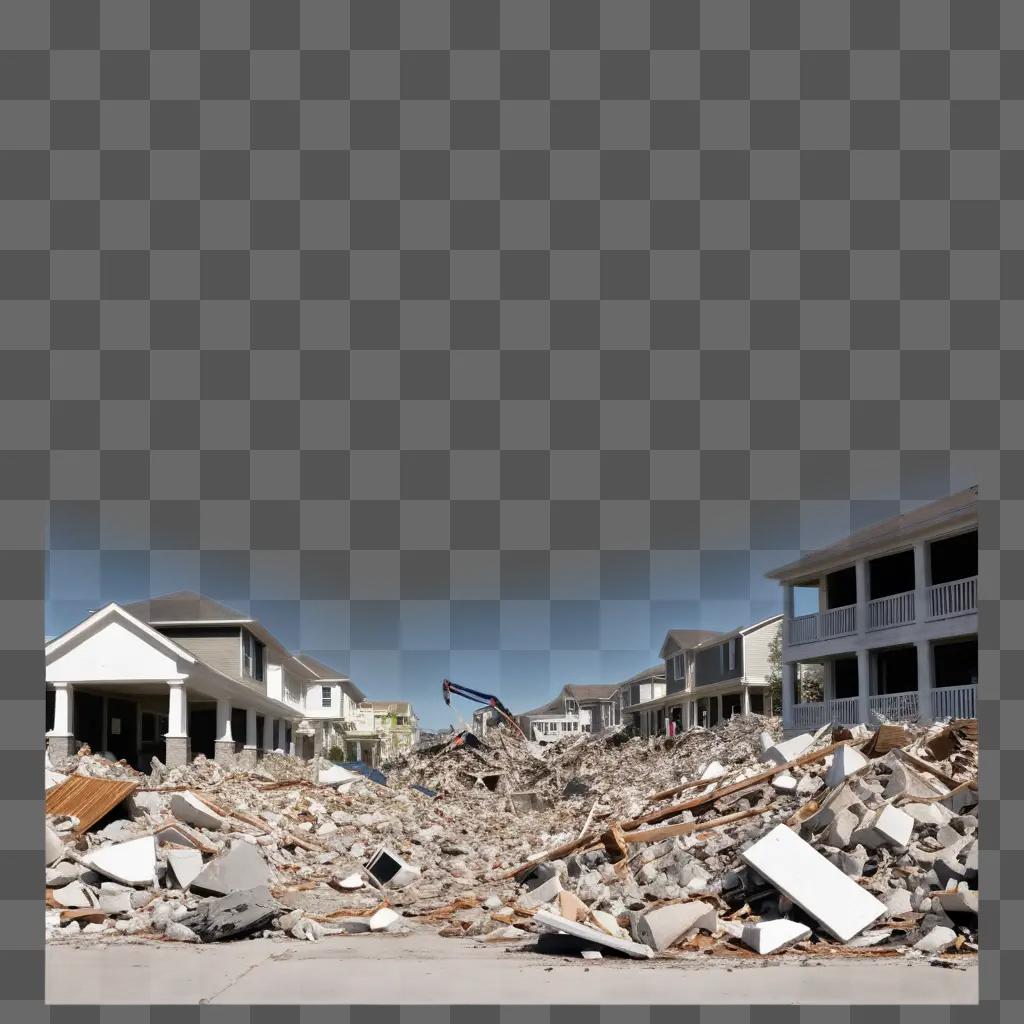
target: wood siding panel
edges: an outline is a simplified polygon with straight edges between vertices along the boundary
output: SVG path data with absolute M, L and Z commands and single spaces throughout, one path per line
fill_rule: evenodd
M 781 628 L 781 622 L 773 622 L 744 636 L 744 648 L 743 655 L 747 678 L 752 683 L 766 683 L 769 672 L 769 649 L 772 641 Z

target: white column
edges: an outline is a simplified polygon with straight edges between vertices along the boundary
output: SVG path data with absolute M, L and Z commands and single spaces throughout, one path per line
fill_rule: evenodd
M 869 585 L 868 564 L 866 559 L 858 559 L 855 563 L 856 597 L 856 630 L 858 634 L 863 634 L 867 629 L 867 607 L 869 599 Z
M 277 718 L 277 734 L 275 746 L 275 750 L 280 749 L 283 753 L 285 750 L 285 720 L 282 718 Z
M 920 541 L 915 544 L 913 549 L 914 561 L 914 579 L 916 622 L 920 623 L 927 620 L 927 589 L 930 583 L 930 577 L 927 542 Z
M 930 642 L 928 639 L 916 641 L 917 661 L 918 705 L 920 722 L 930 722 L 933 715 L 932 695 L 934 687 L 934 650 Z
M 72 684 L 63 681 L 53 682 L 55 698 L 53 727 L 47 735 L 64 737 L 73 735 L 73 697 L 74 689 Z
M 188 732 L 187 695 L 184 680 L 169 680 L 167 684 L 169 688 L 169 706 L 168 731 L 164 736 L 170 738 L 187 738 Z
M 835 699 L 835 664 L 833 659 L 826 659 L 823 664 L 823 700 L 827 706 L 830 701 Z
M 229 742 L 233 741 L 231 722 L 231 705 L 229 701 L 225 699 L 217 699 L 217 741 Z
M 292 756 L 296 756 L 295 726 L 295 723 L 292 723 L 291 730 L 292 728 L 291 735 L 288 745 L 288 753 Z
M 869 725 L 871 721 L 869 700 L 871 684 L 870 650 L 864 649 L 857 651 L 858 681 L 858 717 L 862 723 Z
M 255 750 L 257 746 L 257 718 L 256 711 L 251 708 L 246 708 L 246 737 L 245 748 Z
M 743 715 L 748 715 L 751 713 L 750 698 L 750 691 L 748 686 L 744 685 L 741 691 L 741 711 Z
M 782 680 L 781 684 L 782 694 L 782 716 L 784 729 L 793 728 L 793 709 L 797 667 L 797 662 L 785 662 L 782 667 Z

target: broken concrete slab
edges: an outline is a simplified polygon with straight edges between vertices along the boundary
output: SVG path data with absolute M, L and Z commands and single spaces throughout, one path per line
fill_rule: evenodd
M 183 889 L 187 888 L 203 869 L 203 863 L 202 854 L 196 849 L 175 849 L 168 851 L 167 856 L 168 865 L 179 885 Z
M 228 824 L 225 818 L 215 812 L 190 791 L 171 794 L 169 802 L 169 810 L 178 820 L 194 826 L 216 831 L 224 829 Z
M 76 880 L 62 887 L 52 890 L 53 900 L 64 907 L 71 909 L 96 907 L 97 903 L 90 890 L 85 887 L 82 883 Z
M 854 835 L 854 841 L 870 849 L 876 849 L 882 846 L 906 846 L 910 841 L 915 823 L 911 816 L 893 805 L 889 804 L 869 814 Z
M 559 877 L 554 875 L 539 885 L 519 896 L 517 903 L 523 910 L 532 910 L 558 898 L 563 889 Z
M 301 918 L 292 927 L 288 932 L 294 937 L 298 939 L 310 941 L 320 941 L 323 937 L 325 933 L 324 927 L 317 921 L 307 918 Z
M 900 917 L 913 911 L 913 900 L 909 891 L 901 888 L 891 890 L 884 900 L 889 917 Z
M 46 769 L 44 773 L 44 789 L 48 791 L 68 780 L 68 776 L 58 772 Z
M 649 946 L 608 935 L 600 930 L 577 922 L 572 922 L 556 914 L 539 909 L 533 918 L 534 922 L 556 932 L 563 932 L 580 939 L 588 941 L 638 959 L 648 959 L 654 957 L 654 952 Z
M 156 883 L 156 845 L 153 836 L 145 836 L 138 839 L 96 848 L 82 858 L 85 865 L 104 876 L 130 886 L 150 886 Z
M 127 802 L 132 815 L 136 817 L 143 813 L 154 818 L 158 818 L 163 815 L 167 807 L 166 799 L 162 794 L 155 792 L 138 790 L 129 797 Z
M 718 929 L 718 921 L 717 912 L 712 905 L 700 900 L 663 906 L 643 914 L 638 925 L 638 933 L 640 940 L 660 952 L 666 949 L 693 929 L 700 929 L 713 933 Z
M 938 904 L 946 914 L 970 914 L 977 915 L 979 908 L 979 893 L 975 890 L 963 890 L 959 889 L 951 891 L 941 891 L 932 893 L 932 901 Z
M 266 885 L 261 885 L 219 898 L 206 901 L 194 912 L 182 918 L 181 923 L 194 931 L 203 943 L 238 938 L 266 928 L 281 911 Z
M 270 870 L 263 856 L 254 845 L 240 840 L 234 840 L 227 851 L 221 853 L 206 865 L 192 881 L 190 887 L 192 891 L 203 895 L 222 896 L 242 890 L 250 890 L 267 885 L 270 879 Z
M 920 798 L 931 798 L 948 795 L 949 790 L 933 777 L 920 774 L 894 756 L 892 763 L 892 771 L 883 794 L 888 800 L 899 797 Z
M 201 939 L 192 929 L 180 922 L 172 920 L 168 922 L 164 930 L 164 935 L 168 940 L 193 943 L 198 943 Z
M 65 850 L 65 844 L 59 833 L 48 824 L 46 824 L 44 829 L 45 845 L 45 862 L 47 866 L 54 864 L 64 856 Z
M 133 909 L 130 890 L 121 892 L 100 892 L 98 906 L 109 915 L 129 914 Z
M 772 786 L 777 792 L 785 794 L 791 794 L 795 793 L 798 785 L 797 779 L 788 773 L 781 773 L 772 780 Z
M 80 878 L 83 870 L 79 864 L 69 861 L 58 861 L 54 866 L 46 868 L 45 884 L 47 888 L 55 889 L 63 887 Z
M 850 845 L 860 823 L 859 817 L 850 808 L 841 808 L 835 814 L 834 819 L 825 840 L 828 845 L 839 849 L 843 849 Z
M 930 954 L 938 953 L 947 949 L 956 942 L 956 933 L 950 928 L 942 926 L 936 926 L 918 941 L 912 948 Z
M 369 923 L 370 931 L 374 932 L 387 930 L 391 926 L 401 921 L 401 916 L 389 907 L 382 907 L 369 918 Z
M 351 771 L 339 765 L 333 765 L 329 768 L 320 768 L 318 775 L 318 780 L 321 785 L 328 785 L 333 787 L 344 788 L 365 778 L 361 774 Z
M 365 884 L 362 878 L 359 874 L 353 873 L 341 879 L 336 879 L 332 881 L 333 887 L 340 889 L 349 891 L 363 888 Z
M 804 733 L 772 745 L 763 752 L 762 760 L 781 765 L 796 759 L 808 749 L 812 743 L 814 738 L 811 734 Z
M 830 788 L 834 787 L 851 775 L 866 766 L 869 762 L 858 750 L 848 745 L 843 745 L 836 750 L 833 756 L 825 778 L 825 785 Z
M 779 825 L 741 854 L 743 861 L 824 926 L 833 935 L 841 941 L 847 941 L 885 913 L 885 905 L 855 883 L 786 826 Z
M 747 924 L 742 927 L 741 941 L 756 952 L 763 955 L 772 953 L 790 944 L 810 937 L 811 929 L 802 923 L 784 918 Z
M 947 823 L 953 818 L 953 814 L 940 802 L 922 803 L 908 803 L 901 805 L 900 809 L 911 816 L 916 823 L 942 825 Z

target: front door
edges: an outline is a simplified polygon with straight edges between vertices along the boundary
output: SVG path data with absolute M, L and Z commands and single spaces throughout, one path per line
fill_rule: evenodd
M 138 752 L 137 712 L 137 702 L 110 697 L 107 702 L 107 749 L 117 759 L 125 759 L 130 765 L 135 766 Z

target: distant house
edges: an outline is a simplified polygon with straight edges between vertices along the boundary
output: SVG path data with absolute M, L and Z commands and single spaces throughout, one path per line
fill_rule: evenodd
M 621 724 L 621 706 L 617 698 L 618 691 L 621 684 L 566 684 L 552 701 L 516 716 L 518 724 L 528 738 L 551 742 L 569 734 L 583 732 L 598 733 Z
M 874 722 L 873 711 L 893 721 L 975 717 L 978 673 L 978 519 L 976 486 L 859 530 L 840 541 L 766 574 L 784 587 L 783 680 L 783 723 L 786 730 L 815 728 L 829 722 L 845 725 Z M 806 664 L 820 664 L 824 670 L 823 699 L 807 700 L 797 690 L 798 668 Z M 796 615 L 796 590 L 809 587 L 814 611 Z
M 361 732 L 356 728 L 356 707 L 367 699 L 365 694 L 344 674 L 307 655 L 300 655 L 296 659 L 314 674 L 317 682 L 307 685 L 303 720 L 297 730 L 305 745 L 302 752 L 309 757 L 315 752 L 326 755 L 334 748 L 340 748 L 345 761 L 361 760 L 372 766 L 378 766 L 380 739 L 372 730 Z
M 733 715 L 770 712 L 770 671 L 768 651 L 781 626 L 781 615 L 754 624 L 719 633 L 691 630 L 673 630 L 668 633 L 661 652 L 665 660 L 665 689 L 663 694 L 629 708 L 631 723 L 642 736 L 673 734 L 696 725 L 711 726 Z

